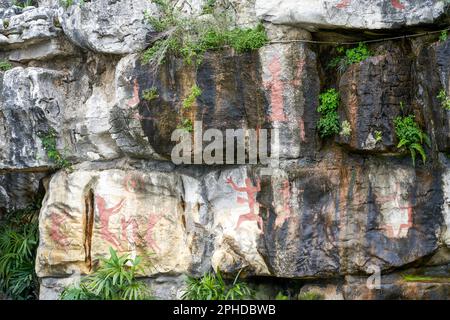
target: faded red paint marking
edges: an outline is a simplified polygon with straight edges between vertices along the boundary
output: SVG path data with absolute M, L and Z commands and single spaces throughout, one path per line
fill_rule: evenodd
M 128 107 L 133 108 L 131 107 L 135 107 L 140 103 L 139 92 L 139 85 L 137 79 L 134 80 L 133 91 L 133 97 L 128 102 Z
M 238 196 L 238 203 L 243 204 L 245 203 L 249 205 L 250 212 L 246 214 L 240 215 L 235 229 L 237 230 L 241 225 L 243 223 L 247 221 L 256 221 L 262 233 L 263 231 L 263 220 L 259 215 L 255 213 L 255 207 L 259 205 L 256 200 L 257 193 L 261 191 L 261 187 L 259 178 L 257 181 L 257 185 L 255 187 L 252 183 L 250 178 L 245 178 L 245 187 L 240 187 L 234 183 L 232 179 L 228 177 L 227 182 L 235 191 L 245 193 L 247 194 L 247 199 Z
M 270 90 L 271 106 L 271 112 L 270 121 L 284 121 L 286 120 L 284 112 L 284 100 L 283 96 L 284 90 L 284 85 L 281 79 L 282 73 L 282 68 L 280 58 L 279 56 L 275 56 L 269 64 L 268 68 L 272 76 L 271 80 L 264 82 L 264 86 L 266 90 Z
M 63 248 L 64 248 L 68 247 L 71 243 L 68 239 L 67 235 L 66 235 L 62 232 L 62 228 L 66 225 L 66 219 L 65 217 L 54 212 L 52 212 L 50 218 L 50 238 L 58 245 Z M 66 210 L 63 214 L 67 214 Z
M 135 218 L 131 218 L 127 220 L 126 218 L 122 216 L 121 219 L 121 234 L 122 238 L 121 240 L 127 239 L 127 243 L 131 243 L 138 244 L 142 241 L 140 241 L 139 232 L 139 225 L 136 219 Z M 132 233 L 131 240 L 129 237 L 127 233 L 127 229 L 131 225 L 132 229 Z M 122 249 L 126 250 L 126 247 Z
M 298 87 L 302 85 L 302 77 L 306 61 L 302 59 L 298 62 L 297 69 L 295 76 L 291 83 L 294 86 Z
M 130 174 L 125 177 L 123 184 L 126 191 L 131 192 L 135 192 L 139 190 L 143 190 L 145 185 L 144 179 L 142 177 L 135 174 Z
M 351 2 L 351 0 L 342 0 L 341 2 L 336 5 L 336 8 L 343 9 L 341 8 L 345 8 L 349 6 Z
M 288 180 L 284 180 L 282 184 L 281 193 L 282 200 L 283 202 L 283 206 L 281 212 L 277 213 L 277 216 L 275 222 L 275 226 L 278 227 L 282 226 L 286 220 L 290 218 L 292 214 L 290 206 L 291 192 L 290 188 L 290 184 Z
M 393 7 L 399 10 L 401 10 L 405 9 L 405 5 L 400 2 L 400 0 L 391 0 L 391 3 Z
M 124 204 L 123 198 L 119 203 L 114 206 L 110 208 L 106 208 L 106 202 L 102 196 L 96 196 L 95 198 L 99 214 L 101 235 L 103 239 L 107 241 L 116 246 L 116 248 L 121 248 L 120 242 L 116 235 L 115 235 L 110 231 L 109 226 L 111 216 L 117 214 L 122 208 Z
M 400 2 L 400 0 L 391 0 L 391 5 L 395 8 L 399 10 L 401 10 L 405 9 L 405 5 Z M 351 4 L 351 0 L 343 0 L 337 4 L 336 7 L 336 8 L 341 9 L 347 8 Z
M 395 225 L 391 223 L 387 223 L 384 227 L 387 233 L 388 237 L 398 238 L 401 237 L 402 232 L 407 231 L 413 226 L 413 207 L 411 204 L 411 196 L 406 206 L 400 206 L 401 196 L 401 190 L 400 183 L 396 183 L 396 191 L 392 194 L 385 197 L 376 198 L 381 202 L 394 202 L 396 206 L 399 210 L 402 215 L 402 219 L 407 221 L 404 223 L 400 223 L 399 225 Z M 406 214 L 406 219 L 405 219 L 405 212 Z
M 301 142 L 307 142 L 306 137 L 305 131 L 305 127 L 303 117 L 300 117 L 297 122 L 298 122 L 299 129 L 299 133 Z
M 147 244 L 152 250 L 156 252 L 160 251 L 160 250 L 153 236 L 154 231 L 153 230 L 158 222 L 160 221 L 161 217 L 161 215 L 150 215 L 147 222 L 147 227 L 145 239 Z

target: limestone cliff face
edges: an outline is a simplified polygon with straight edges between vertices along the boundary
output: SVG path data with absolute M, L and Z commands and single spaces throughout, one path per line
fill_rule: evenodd
M 450 277 L 450 111 L 443 108 L 437 96 L 442 89 L 450 92 L 450 41 L 439 41 L 435 35 L 370 43 L 373 56 L 338 73 L 327 66 L 335 53 L 335 46 L 295 40 L 355 41 L 444 29 L 449 25 L 447 1 L 413 0 L 355 1 L 351 0 L 303 1 L 301 7 L 294 1 L 247 0 L 233 1 L 235 23 L 247 26 L 262 20 L 272 41 L 255 52 L 239 54 L 230 49 L 207 53 L 198 69 L 173 56 L 155 74 L 140 60 L 140 52 L 150 45 L 155 34 L 144 18 L 143 10 L 157 11 L 148 0 L 94 0 L 64 8 L 56 1 L 37 1 L 36 7 L 18 8 L 3 0 L 0 4 L 0 60 L 9 60 L 14 66 L 0 73 L 0 213 L 27 205 L 40 186 L 46 190 L 39 220 L 40 236 L 36 270 L 41 280 L 41 299 L 56 299 L 62 287 L 80 274 L 88 274 L 110 247 L 144 258 L 144 273 L 159 298 L 179 298 L 185 275 L 200 276 L 212 267 L 233 275 L 241 269 L 250 282 L 269 284 L 273 292 L 289 279 L 300 282 L 303 292 L 315 287 L 331 299 L 450 298 L 450 283 L 404 282 L 401 274 L 412 273 Z M 170 135 L 185 117 L 203 123 L 203 130 L 279 128 L 279 166 L 268 176 L 260 165 L 176 165 L 169 159 L 174 145 Z M 426 165 L 418 161 L 414 167 L 409 156 L 398 149 L 394 118 L 411 113 L 431 139 Z M 340 121 L 348 121 L 352 135 L 323 140 L 317 132 L 319 94 L 330 87 L 338 88 L 342 99 L 338 112 Z M 74 164 L 72 170 L 56 170 L 43 147 L 41 132 L 55 131 L 58 149 Z M 203 91 L 188 112 L 182 106 L 194 84 Z M 381 290 L 367 288 L 365 280 L 377 270 L 382 272 Z M 201 10 L 203 1 L 193 1 L 185 10 L 189 15 Z M 158 96 L 150 101 L 142 97 L 150 87 L 158 88 Z

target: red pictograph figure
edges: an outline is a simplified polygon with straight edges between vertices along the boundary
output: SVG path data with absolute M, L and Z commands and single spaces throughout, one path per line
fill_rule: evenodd
M 135 79 L 133 83 L 133 96 L 128 102 L 128 107 L 132 108 L 137 106 L 140 102 L 139 93 L 139 85 L 137 79 Z
M 283 205 L 281 211 L 277 213 L 277 216 L 275 222 L 275 226 L 278 227 L 282 226 L 286 220 L 290 218 L 291 214 L 290 201 L 291 196 L 290 185 L 288 180 L 284 180 L 282 184 L 281 192 L 281 196 L 283 203 Z
M 121 240 L 127 239 L 127 243 L 131 243 L 130 242 L 131 239 L 131 242 L 137 245 L 141 243 L 139 236 L 139 225 L 135 218 L 131 218 L 127 220 L 123 215 L 121 218 L 121 234 L 122 238 Z M 127 233 L 127 229 L 131 224 L 132 230 L 132 238 L 130 239 Z M 126 247 L 122 249 L 126 250 Z
M 261 191 L 260 181 L 258 178 L 256 188 L 252 183 L 250 178 L 245 178 L 245 187 L 240 187 L 235 184 L 231 178 L 228 178 L 227 181 L 235 191 L 245 193 L 247 194 L 248 200 L 244 198 L 238 196 L 238 203 L 243 204 L 248 203 L 250 212 L 246 214 L 240 215 L 236 227 L 237 230 L 243 222 L 250 221 L 257 221 L 259 227 L 262 233 L 263 231 L 263 220 L 259 215 L 255 213 L 255 206 L 258 205 L 256 201 L 256 196 L 257 192 Z
M 66 224 L 66 220 L 65 217 L 54 212 L 51 213 L 50 222 L 51 223 L 50 230 L 50 236 L 53 241 L 59 246 L 63 248 L 67 248 L 71 243 L 68 239 L 67 235 L 64 234 L 62 230 Z M 65 215 L 68 212 L 64 212 Z
M 145 239 L 148 246 L 153 249 L 153 251 L 157 252 L 160 250 L 153 237 L 153 230 L 156 225 L 159 221 L 161 217 L 160 215 L 150 215 L 147 222 L 147 227 Z
M 125 200 L 122 200 L 116 205 L 110 208 L 106 208 L 106 202 L 102 196 L 96 196 L 95 198 L 99 214 L 101 230 L 101 234 L 104 239 L 112 244 L 116 246 L 116 248 L 120 248 L 120 242 L 116 235 L 113 234 L 109 229 L 109 221 L 112 215 L 117 214 L 122 208 Z
M 284 112 L 284 100 L 283 95 L 284 89 L 284 85 L 281 79 L 282 73 L 282 68 L 280 58 L 279 56 L 274 56 L 268 67 L 272 77 L 271 80 L 264 82 L 264 86 L 266 90 L 270 90 L 271 104 L 272 109 L 270 119 L 272 121 L 284 121 L 286 120 Z
M 377 200 L 384 203 L 387 202 L 394 202 L 395 208 L 397 208 L 401 214 L 400 221 L 388 221 L 384 227 L 386 231 L 388 236 L 394 238 L 399 238 L 403 235 L 406 235 L 408 231 L 413 225 L 413 207 L 411 204 L 411 198 L 406 205 L 400 205 L 401 197 L 401 192 L 400 183 L 397 183 L 395 193 L 384 197 L 377 198 Z

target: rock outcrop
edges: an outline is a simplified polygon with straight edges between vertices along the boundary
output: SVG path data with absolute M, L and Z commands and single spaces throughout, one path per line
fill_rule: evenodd
M 180 298 L 187 275 L 200 276 L 214 267 L 230 277 L 240 271 L 256 287 L 255 278 L 269 279 L 271 290 L 259 290 L 262 298 L 274 298 L 280 278 L 299 282 L 303 287 L 292 296 L 314 291 L 329 299 L 448 299 L 450 287 L 450 113 L 437 97 L 441 89 L 450 92 L 450 40 L 438 39 L 439 33 L 404 39 L 369 43 L 371 57 L 338 71 L 328 65 L 337 51 L 327 43 L 315 44 L 309 41 L 332 36 L 337 43 L 379 38 L 360 31 L 398 30 L 399 35 L 414 33 L 422 27 L 431 32 L 448 26 L 448 3 L 436 0 L 324 1 L 230 1 L 236 23 L 246 27 L 262 19 L 272 42 L 253 52 L 239 53 L 229 48 L 207 52 L 199 66 L 189 65 L 179 57 L 168 57 L 157 73 L 142 61 L 141 52 L 155 40 L 156 33 L 144 19 L 144 9 L 157 16 L 157 6 L 146 0 L 97 0 L 64 7 L 57 1 L 39 1 L 39 6 L 15 10 L 8 1 L 0 1 L 0 60 L 11 62 L 11 68 L 0 69 L 0 214 L 27 206 L 38 192 L 46 188 L 39 219 L 40 240 L 35 268 L 41 282 L 41 299 L 57 299 L 63 287 L 94 270 L 101 258 L 109 255 L 109 248 L 143 258 L 143 273 L 158 298 Z M 221 143 L 228 129 L 242 129 L 248 146 L 251 132 L 278 132 L 278 138 L 270 136 L 271 151 L 279 153 L 279 164 L 270 170 L 259 163 L 177 165 L 170 160 L 175 144 L 172 133 L 187 120 L 200 130 L 215 129 Z M 409 154 L 399 149 L 394 118 L 411 114 L 431 139 L 431 146 L 425 148 L 428 162 L 412 164 Z M 333 87 L 340 93 L 339 122 L 347 121 L 352 133 L 322 140 L 317 129 L 319 93 Z M 73 165 L 68 170 L 57 167 L 42 143 L 48 133 L 55 133 L 55 149 Z M 184 9 L 186 15 L 202 11 L 203 1 L 195 1 Z M 427 275 L 428 281 L 405 281 L 404 274 Z M 196 85 L 201 91 L 186 109 L 185 102 Z M 367 287 L 367 282 L 380 273 L 380 287 Z M 150 89 L 157 90 L 151 99 L 145 97 Z M 204 151 L 213 138 L 200 143 Z M 225 156 L 225 144 L 215 150 Z M 192 149 L 187 158 L 198 156 Z

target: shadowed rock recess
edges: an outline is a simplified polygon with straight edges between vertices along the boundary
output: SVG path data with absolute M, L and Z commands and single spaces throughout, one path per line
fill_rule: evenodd
M 240 0 L 225 1 L 236 26 L 253 27 L 262 22 L 271 41 L 257 50 L 240 54 L 231 48 L 206 52 L 198 67 L 175 56 L 168 56 L 155 74 L 140 58 L 158 35 L 144 17 L 144 9 L 156 16 L 158 8 L 149 0 L 107 0 L 75 1 L 67 7 L 54 0 L 33 1 L 33 7 L 22 8 L 7 0 L 0 0 L 0 61 L 12 64 L 0 70 L 0 219 L 7 212 L 26 207 L 41 189 L 46 188 L 39 219 L 39 244 L 36 261 L 41 299 L 58 299 L 61 290 L 82 275 L 89 274 L 112 247 L 119 252 L 142 257 L 143 273 L 157 298 L 176 299 L 181 297 L 187 276 L 201 276 L 213 268 L 232 278 L 239 270 L 260 297 L 272 299 L 281 291 L 293 297 L 314 291 L 329 299 L 450 299 L 450 112 L 437 97 L 443 89 L 450 97 L 450 40 L 438 32 L 449 27 L 450 2 L 437 0 L 304 0 L 300 1 Z M 185 120 L 202 121 L 203 130 L 210 129 L 279 129 L 279 165 L 269 176 L 258 165 L 175 165 L 171 160 L 172 132 Z M 432 141 L 425 146 L 426 164 L 418 154 L 414 167 L 409 151 L 399 150 L 394 119 L 411 115 Z M 348 133 L 322 139 L 318 130 L 320 94 L 334 87 L 340 95 L 339 123 L 347 125 Z M 342 46 L 347 50 L 366 40 L 381 40 L 367 43 L 371 55 L 362 61 L 335 68 L 329 63 L 344 52 L 330 42 L 356 44 Z M 43 136 L 51 132 L 56 138 L 55 148 L 73 167 L 59 170 L 46 150 Z M 207 1 L 192 0 L 184 14 L 197 14 Z M 196 85 L 202 90 L 189 108 L 182 106 Z M 382 273 L 379 286 L 369 288 L 366 281 L 378 271 Z M 406 280 L 405 275 L 427 276 L 421 280 Z M 144 98 L 153 87 L 156 93 L 152 99 Z M 417 36 L 387 40 L 382 39 L 405 35 Z

